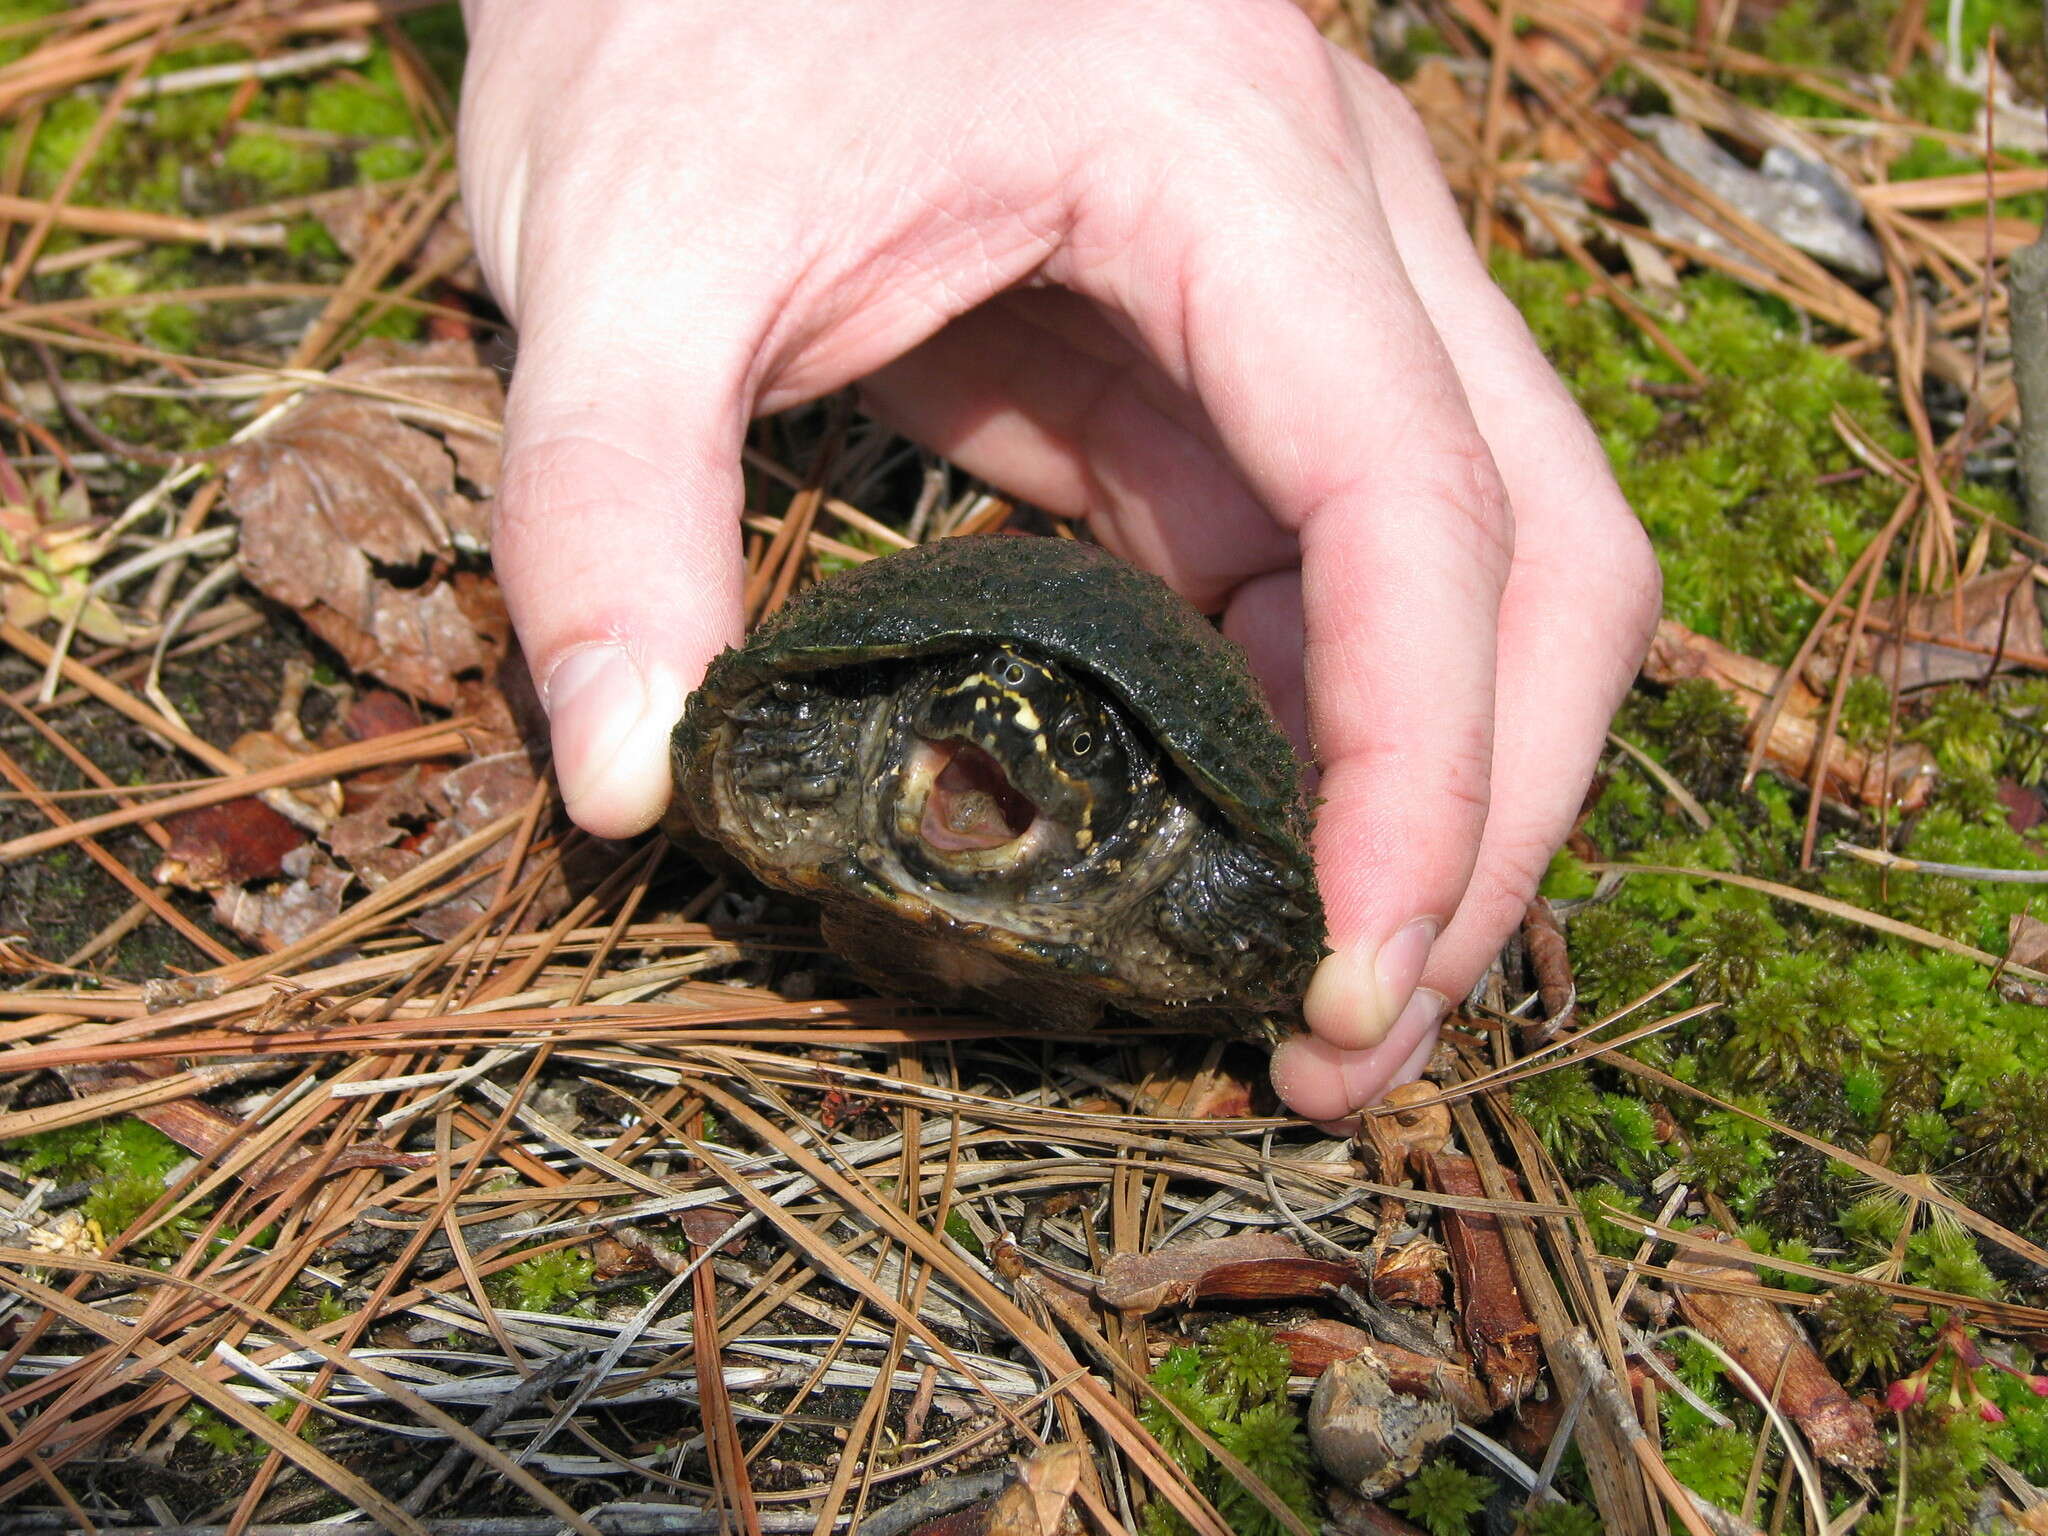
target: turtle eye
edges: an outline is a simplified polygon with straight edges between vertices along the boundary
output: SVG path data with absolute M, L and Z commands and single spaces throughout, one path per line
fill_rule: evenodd
M 997 672 L 999 682 L 1009 687 L 1019 687 L 1026 681 L 1027 671 L 1019 660 L 1010 659 Z
M 1092 732 L 1084 726 L 1071 730 L 1066 738 L 1064 748 L 1068 755 L 1077 758 L 1086 758 L 1094 748 L 1095 740 Z

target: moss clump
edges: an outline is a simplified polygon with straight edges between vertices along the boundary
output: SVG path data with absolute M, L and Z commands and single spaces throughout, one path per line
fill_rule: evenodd
M 1888 1296 L 1870 1285 L 1846 1285 L 1830 1291 L 1818 1311 L 1817 1320 L 1826 1355 L 1842 1362 L 1850 1385 L 1872 1372 L 1884 1378 L 1896 1374 L 1902 1362 L 1910 1331 Z
M 301 195 L 326 187 L 331 175 L 329 157 L 323 150 L 273 133 L 249 131 L 237 134 L 223 155 L 223 166 L 231 174 L 248 180 L 263 199 L 276 199 Z
M 1300 1413 L 1285 1398 L 1290 1357 L 1268 1330 L 1246 1319 L 1235 1319 L 1212 1326 L 1199 1346 L 1171 1349 L 1149 1377 L 1157 1393 L 1238 1459 L 1309 1526 L 1320 1519 L 1308 1476 L 1309 1449 Z M 1284 1528 L 1251 1491 L 1223 1471 L 1203 1445 L 1160 1403 L 1149 1398 L 1140 1413 L 1141 1421 L 1222 1514 L 1229 1528 L 1246 1536 L 1277 1536 Z M 1147 1536 L 1180 1536 L 1189 1529 L 1171 1506 L 1156 1498 L 1146 1506 L 1142 1527 Z
M 592 1315 L 588 1297 L 595 1284 L 595 1261 L 587 1251 L 574 1247 L 557 1249 L 526 1259 L 506 1270 L 492 1282 L 501 1301 L 519 1310 L 585 1316 Z
M 1497 1486 L 1491 1479 L 1469 1473 L 1447 1460 L 1437 1459 L 1425 1465 L 1389 1502 L 1434 1536 L 1463 1536 L 1470 1530 L 1472 1517 L 1483 1509 Z
M 1881 384 L 1801 336 L 1788 310 L 1717 277 L 1688 279 L 1679 311 L 1666 328 L 1710 380 L 1694 392 L 1677 369 L 1609 305 L 1588 293 L 1585 277 L 1569 264 L 1504 255 L 1494 270 L 1599 430 L 1624 490 L 1650 533 L 1664 570 L 1667 610 L 1683 623 L 1753 654 L 1781 657 L 1812 620 L 1816 609 L 1792 581 L 1795 575 L 1829 589 L 1844 575 L 1847 559 L 1890 509 L 1884 489 L 1868 480 L 1823 485 L 1821 476 L 1852 464 L 1830 419 L 1838 406 L 1895 451 L 1911 451 L 1902 425 Z

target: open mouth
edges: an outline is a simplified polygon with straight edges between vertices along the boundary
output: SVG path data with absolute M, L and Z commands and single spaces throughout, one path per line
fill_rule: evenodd
M 988 753 L 968 743 L 950 741 L 926 744 L 947 758 L 933 779 L 926 797 L 919 832 L 929 846 L 943 852 L 995 849 L 1015 841 L 1031 828 L 1037 817 L 1037 806 L 1011 784 L 998 762 Z

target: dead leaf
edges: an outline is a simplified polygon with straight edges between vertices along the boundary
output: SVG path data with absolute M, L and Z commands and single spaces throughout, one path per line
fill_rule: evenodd
M 473 345 L 439 342 L 406 349 L 381 341 L 358 351 L 331 377 L 406 403 L 331 390 L 311 392 L 267 431 L 225 461 L 228 504 L 242 520 L 242 563 L 255 586 L 293 609 L 354 668 L 444 708 L 455 705 L 462 674 L 490 674 L 510 639 L 499 610 L 464 591 L 454 561 L 487 548 L 487 515 L 481 499 L 497 484 L 495 436 L 474 424 L 502 419 L 502 391 L 495 373 L 478 362 Z M 480 494 L 474 499 L 458 486 L 458 474 Z
M 2014 915 L 2010 920 L 2007 957 L 2010 962 L 2035 969 L 2048 969 L 2048 922 L 2024 913 Z
M 329 845 L 373 891 L 395 880 L 431 856 L 528 803 L 538 779 L 525 752 L 513 751 L 478 758 L 428 780 L 417 771 L 407 773 L 362 810 L 339 819 L 330 832 Z M 413 926 L 438 939 L 451 939 L 484 911 L 495 889 L 494 881 L 475 881 L 412 917 Z M 564 909 L 570 891 L 561 869 L 556 865 L 527 909 L 525 923 L 540 926 Z M 510 833 L 465 864 L 464 869 L 484 868 L 505 857 L 511 841 Z
M 216 918 L 247 940 L 271 951 L 286 948 L 318 930 L 339 915 L 350 876 L 316 847 L 308 843 L 288 853 L 280 862 L 287 882 L 257 889 L 229 884 L 216 893 L 214 907 Z
M 246 797 L 177 814 L 164 824 L 171 841 L 155 872 L 155 881 L 192 890 L 203 890 L 281 875 L 285 856 L 309 841 L 306 833 L 259 799 Z
M 1025 1458 L 1018 1466 L 1018 1479 L 994 1499 L 986 1536 L 1077 1536 L 1081 1526 L 1073 1505 L 1086 1465 L 1084 1454 L 1074 1444 L 1051 1445 Z
M 1660 621 L 1642 671 L 1651 681 L 1667 686 L 1684 678 L 1704 678 L 1729 695 L 1754 720 L 1779 679 L 1779 669 L 1666 619 Z M 1888 800 L 1898 809 L 1917 810 L 1931 794 L 1937 772 L 1932 753 L 1921 743 L 1897 743 L 1887 762 L 1836 737 L 1829 754 L 1826 794 L 1840 802 L 1879 806 Z M 1803 679 L 1796 679 L 1772 726 L 1765 753 L 1768 764 L 1802 783 L 1810 778 L 1826 704 Z
M 1916 596 L 1906 606 L 1903 644 L 1890 633 L 1867 633 L 1857 667 L 1904 691 L 1941 682 L 1983 678 L 1995 670 L 2012 670 L 2044 655 L 2043 624 L 2034 595 L 2033 562 L 2022 560 L 1963 582 L 1953 591 Z M 1876 614 L 1889 628 L 1897 619 L 1896 608 L 1885 603 Z M 1814 668 L 1823 685 L 1832 680 L 1830 668 Z M 1946 642 L 1961 641 L 1967 648 Z

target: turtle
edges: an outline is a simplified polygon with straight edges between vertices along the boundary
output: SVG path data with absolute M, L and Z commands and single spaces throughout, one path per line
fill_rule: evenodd
M 1240 648 L 1167 584 L 1092 542 L 1007 533 L 946 538 L 882 556 L 807 587 L 710 665 L 673 735 L 671 833 L 711 839 L 766 882 L 817 902 L 826 941 L 873 984 L 1052 1028 L 1090 1028 L 1108 1011 L 1272 1042 L 1299 1029 L 1301 992 L 1324 949 L 1325 922 L 1310 855 L 1303 763 L 1275 720 Z

